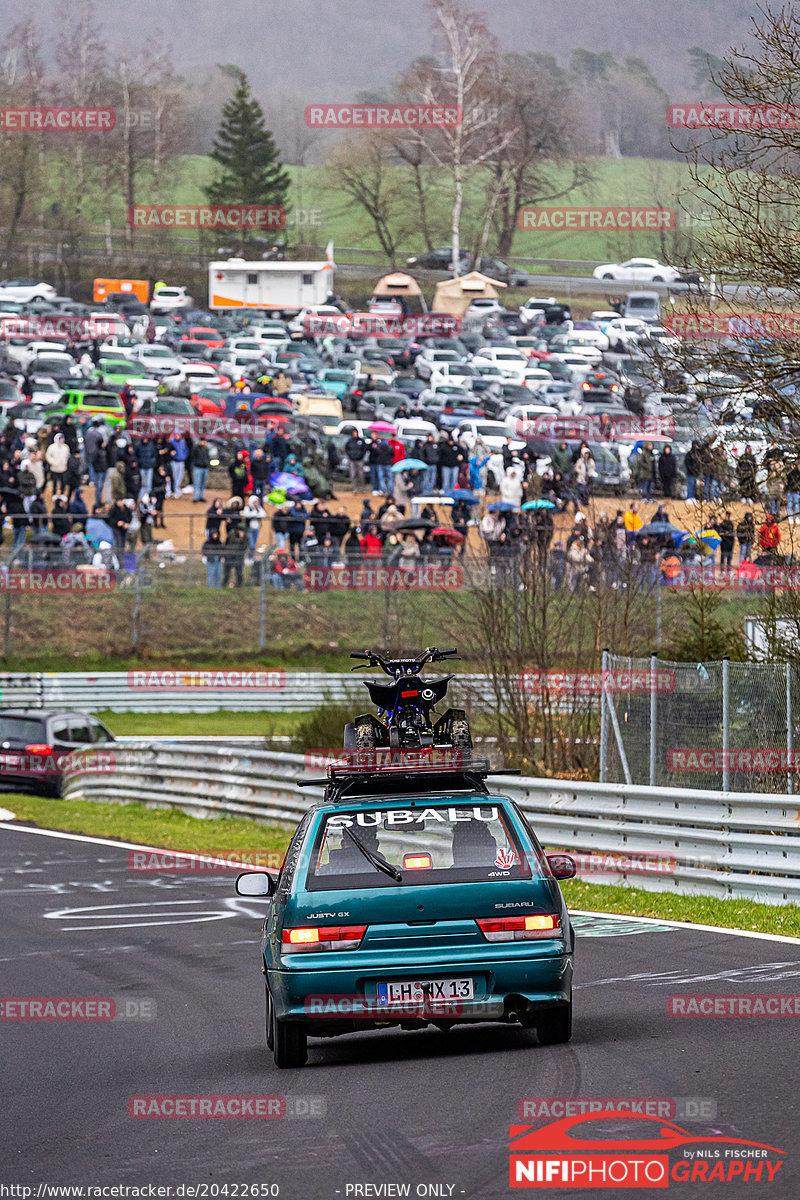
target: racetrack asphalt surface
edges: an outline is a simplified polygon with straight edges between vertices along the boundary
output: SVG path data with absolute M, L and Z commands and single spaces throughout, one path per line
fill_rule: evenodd
M 125 846 L 0 826 L 0 993 L 4 997 L 103 997 L 156 1001 L 154 1020 L 0 1022 L 5 1099 L 0 1150 L 0 1183 L 65 1185 L 172 1185 L 187 1184 L 278 1184 L 282 1200 L 399 1194 L 388 1190 L 352 1191 L 353 1185 L 411 1184 L 410 1193 L 494 1200 L 509 1195 L 508 1126 L 534 1122 L 518 1105 L 528 1097 L 652 1097 L 678 1100 L 672 1120 L 693 1133 L 764 1142 L 787 1153 L 774 1182 L 732 1184 L 732 1194 L 780 1199 L 800 1196 L 800 1148 L 798 1144 L 798 1018 L 677 1019 L 666 1014 L 670 994 L 799 994 L 800 943 L 602 917 L 577 916 L 574 1033 L 568 1046 L 540 1047 L 533 1032 L 494 1024 L 414 1032 L 386 1030 L 311 1041 L 307 1067 L 278 1072 L 264 1043 L 264 992 L 258 944 L 264 902 L 234 896 L 233 875 L 132 872 Z M 263 1095 L 287 1097 L 287 1115 L 276 1119 L 132 1119 L 128 1114 L 128 1097 L 150 1095 Z M 668 1195 L 704 1195 L 703 1183 L 670 1183 Z M 706 1101 L 705 1116 L 685 1112 L 685 1097 Z M 547 1188 L 557 1196 L 588 1196 L 595 1189 Z

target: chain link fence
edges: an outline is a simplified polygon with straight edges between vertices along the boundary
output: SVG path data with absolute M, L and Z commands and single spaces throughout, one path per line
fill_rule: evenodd
M 600 781 L 709 790 L 796 794 L 800 789 L 800 701 L 800 668 L 790 663 L 744 662 L 667 662 L 656 657 L 635 659 L 606 653 L 604 664 L 606 682 L 601 698 Z

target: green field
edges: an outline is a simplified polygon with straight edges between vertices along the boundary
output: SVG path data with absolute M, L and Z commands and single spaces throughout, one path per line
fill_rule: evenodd
M 589 160 L 592 182 L 541 204 L 577 206 L 593 205 L 679 207 L 677 197 L 690 187 L 689 175 L 684 163 L 661 160 L 626 158 Z M 290 242 L 323 246 L 332 238 L 336 247 L 381 250 L 365 211 L 335 187 L 325 166 L 287 167 L 293 183 L 288 210 L 318 211 L 321 224 L 289 226 Z M 678 234 L 634 233 L 517 231 L 511 256 L 596 261 L 620 261 L 633 255 L 667 256 L 677 248 L 676 237 L 685 241 L 685 229 Z M 212 176 L 213 162 L 204 156 L 179 156 L 164 164 L 158 195 L 159 203 L 191 204 L 205 202 L 204 187 Z M 448 244 L 452 187 L 443 171 L 430 167 L 425 181 L 433 243 Z M 84 219 L 100 231 L 107 216 L 114 230 L 124 229 L 127 210 L 120 191 L 112 194 L 89 184 L 82 201 Z M 467 181 L 461 231 L 462 245 L 474 245 L 487 188 L 486 174 L 476 168 Z M 402 181 L 395 186 L 398 198 L 392 224 L 410 231 L 400 236 L 400 259 L 424 248 L 412 199 Z M 67 164 L 53 162 L 45 206 L 62 199 L 60 177 Z M 136 203 L 151 204 L 153 188 L 146 169 L 137 176 Z M 567 186 L 572 174 L 566 166 L 555 166 L 549 172 L 556 192 Z M 693 208 L 689 195 L 686 206 Z

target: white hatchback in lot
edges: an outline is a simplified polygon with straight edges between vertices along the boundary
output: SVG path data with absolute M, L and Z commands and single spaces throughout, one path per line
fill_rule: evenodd
M 174 287 L 164 287 L 154 291 L 150 306 L 151 313 L 165 314 L 170 312 L 193 308 L 195 302 L 185 286 L 178 286 Z
M 498 368 L 505 380 L 520 384 L 522 384 L 525 372 L 529 366 L 528 356 L 518 350 L 508 347 L 497 347 L 491 348 L 483 347 L 473 360 L 473 367 L 494 366 Z

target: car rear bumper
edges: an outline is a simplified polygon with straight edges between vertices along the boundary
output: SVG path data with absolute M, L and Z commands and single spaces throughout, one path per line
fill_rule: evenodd
M 506 1020 L 510 1014 L 563 1005 L 570 1000 L 573 968 L 572 954 L 564 952 L 547 955 L 496 959 L 455 960 L 447 964 L 415 963 L 400 966 L 394 961 L 389 965 L 359 969 L 358 965 L 326 970 L 267 970 L 268 984 L 278 1018 L 315 1021 L 338 1020 L 406 1020 L 410 1019 Z M 456 978 L 472 978 L 475 996 L 468 1000 L 427 1001 L 419 1004 L 380 1004 L 377 991 L 379 982 L 419 980 L 423 983 Z

